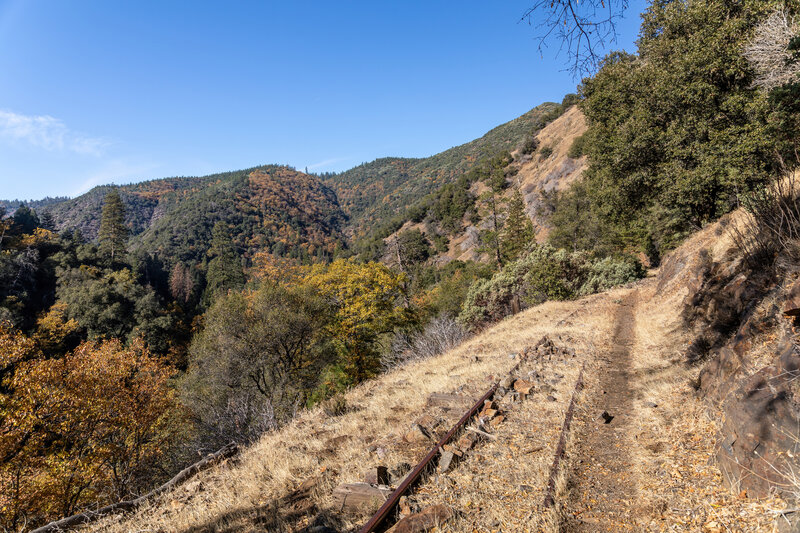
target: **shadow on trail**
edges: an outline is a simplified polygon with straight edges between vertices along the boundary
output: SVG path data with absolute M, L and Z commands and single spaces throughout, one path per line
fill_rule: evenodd
M 638 293 L 633 292 L 624 298 L 616 313 L 616 322 L 610 353 L 599 354 L 589 372 L 585 394 L 574 436 L 571 468 L 568 472 L 565 500 L 561 506 L 561 531 L 582 532 L 603 530 L 614 531 L 631 524 L 632 517 L 626 511 L 637 498 L 638 489 L 632 475 L 632 460 L 627 442 L 631 437 L 635 391 L 631 387 L 631 350 L 635 343 L 635 310 Z

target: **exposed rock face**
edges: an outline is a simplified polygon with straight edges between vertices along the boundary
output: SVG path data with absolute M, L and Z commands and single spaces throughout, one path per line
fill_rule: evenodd
M 727 483 L 733 488 L 744 488 L 751 497 L 765 497 L 773 490 L 792 490 L 793 472 L 800 472 L 800 413 L 797 408 L 795 395 L 796 381 L 800 375 L 800 353 L 790 340 L 785 340 L 780 347 L 780 354 L 774 363 L 741 380 L 741 385 L 728 396 L 723 405 L 725 420 L 721 432 L 722 441 L 717 456 L 718 463 Z M 733 350 L 726 350 L 728 354 L 736 354 Z
M 697 337 L 686 352 L 688 363 L 704 363 L 697 384 L 699 394 L 722 410 L 723 420 L 716 459 L 725 481 L 737 493 L 744 490 L 749 497 L 763 497 L 774 491 L 795 491 L 800 478 L 794 479 L 793 471 L 800 474 L 800 356 L 789 321 L 794 320 L 794 310 L 800 315 L 800 281 L 783 290 L 781 276 L 764 269 L 751 269 L 733 253 L 715 262 L 708 256 L 699 258 L 692 264 L 681 265 L 675 259 L 665 262 L 661 275 L 672 279 L 680 269 L 688 273 L 684 318 L 697 331 Z

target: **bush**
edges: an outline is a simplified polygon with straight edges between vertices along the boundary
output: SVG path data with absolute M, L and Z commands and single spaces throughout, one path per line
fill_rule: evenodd
M 525 137 L 522 142 L 519 148 L 520 153 L 524 155 L 530 154 L 534 153 L 537 149 L 539 145 L 538 139 L 534 136 L 530 135 Z
M 409 362 L 429 358 L 444 353 L 456 347 L 469 337 L 467 330 L 451 316 L 442 315 L 431 320 L 420 333 L 415 336 L 411 336 L 407 334 L 401 334 L 396 337 L 391 350 L 382 359 L 382 367 L 387 370 L 400 366 Z
M 468 328 L 474 329 L 499 320 L 525 307 L 538 304 L 548 300 L 563 300 L 600 291 L 641 278 L 644 274 L 644 270 L 636 258 L 624 256 L 595 259 L 583 252 L 570 252 L 547 245 L 536 245 L 519 259 L 507 265 L 490 279 L 477 281 L 469 290 L 458 320 Z
M 579 103 L 580 102 L 580 98 L 577 94 L 573 93 L 567 93 L 562 100 L 561 106 L 565 110 L 570 107 Z
M 232 438 L 249 443 L 263 432 L 290 420 L 320 382 L 320 375 L 325 366 L 334 360 L 335 355 L 325 331 L 331 312 L 329 305 L 316 292 L 304 287 L 287 288 L 266 283 L 258 291 L 233 292 L 218 299 L 205 315 L 205 329 L 193 339 L 190 349 L 190 366 L 181 383 L 182 400 L 194 413 L 207 444 L 216 446 L 221 443 L 215 439 L 228 440 Z
M 620 258 L 607 257 L 594 262 L 590 265 L 588 275 L 578 292 L 580 296 L 601 292 L 612 288 L 644 277 L 645 272 L 640 262 L 629 256 L 625 256 Z
M 571 158 L 576 159 L 581 157 L 587 153 L 587 136 L 584 132 L 584 134 L 579 136 L 575 138 L 568 151 L 567 155 Z
M 552 155 L 553 153 L 553 148 L 550 146 L 545 146 L 540 149 L 540 157 L 542 160 L 546 159 Z
M 730 225 L 729 230 L 736 244 L 751 267 L 770 266 L 780 252 L 787 252 L 795 258 L 800 257 L 800 190 L 793 174 L 787 172 L 786 176 L 773 180 L 768 185 L 740 198 L 741 202 L 748 214 L 741 228 L 734 224 Z

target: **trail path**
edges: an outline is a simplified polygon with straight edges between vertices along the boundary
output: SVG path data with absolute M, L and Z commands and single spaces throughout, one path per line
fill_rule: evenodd
M 599 352 L 593 365 L 587 369 L 585 395 L 577 414 L 573 440 L 572 465 L 567 477 L 567 498 L 562 507 L 561 531 L 569 532 L 637 530 L 637 508 L 638 486 L 634 461 L 629 452 L 635 432 L 633 425 L 635 408 L 631 351 L 636 342 L 636 307 L 638 300 L 638 291 L 633 291 L 621 300 L 616 311 L 616 325 L 610 349 Z M 607 423 L 604 412 L 613 417 Z

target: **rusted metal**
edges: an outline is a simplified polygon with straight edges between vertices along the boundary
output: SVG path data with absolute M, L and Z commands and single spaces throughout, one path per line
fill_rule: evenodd
M 493 386 L 485 393 L 437 443 L 407 476 L 366 524 L 360 529 L 358 533 L 373 533 L 386 520 L 401 498 L 419 479 L 426 469 L 430 465 L 440 452 L 443 446 L 449 442 L 453 437 L 483 406 L 485 401 L 491 399 L 499 387 L 500 380 L 497 380 Z M 509 375 L 513 375 L 527 358 L 528 354 L 528 349 L 520 353 L 520 360 L 509 370 Z
M 486 400 L 490 399 L 498 387 L 498 383 L 495 383 L 448 432 L 430 451 L 425 457 L 409 474 L 368 522 L 360 529 L 358 533 L 372 533 L 389 515 L 406 491 L 415 484 L 426 469 L 436 457 L 441 449 L 466 422 L 474 416 L 481 408 Z
M 585 367 L 584 363 L 578 376 L 569 406 L 566 413 L 555 455 L 548 482 L 547 489 L 543 505 L 545 509 L 553 506 L 555 502 L 554 497 L 556 480 L 559 472 L 560 463 L 564 456 L 566 451 L 566 442 L 574 412 L 577 396 L 580 391 L 583 387 L 583 376 Z

